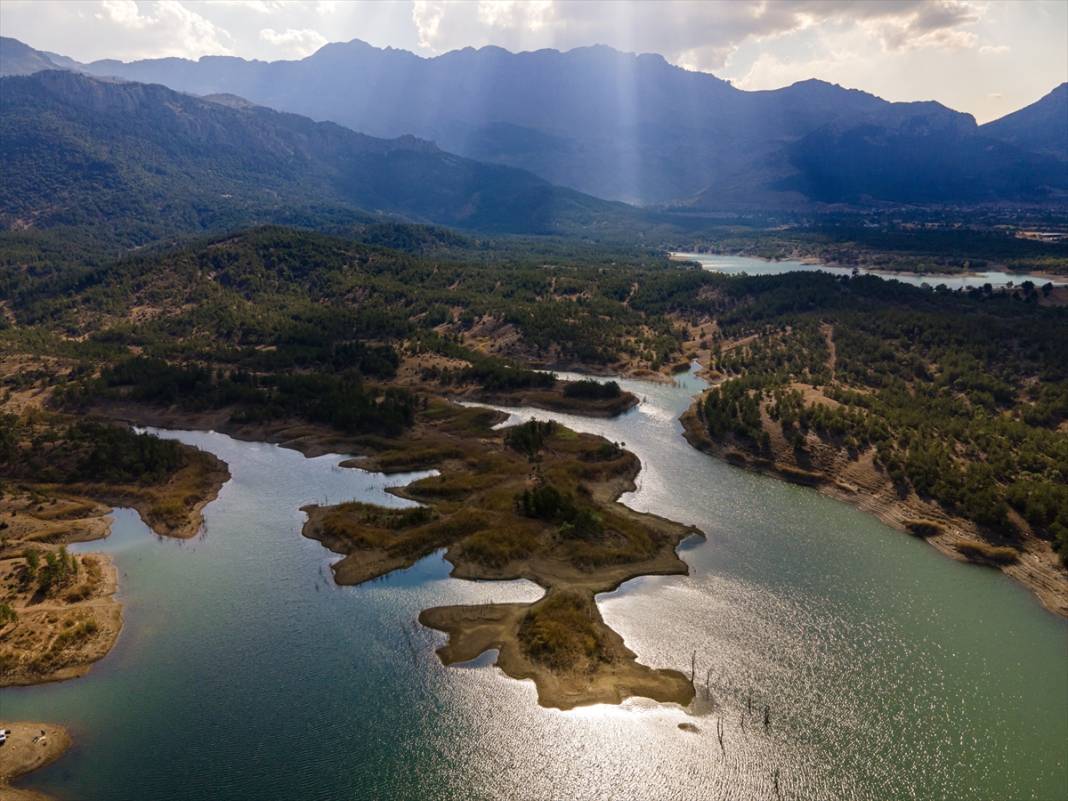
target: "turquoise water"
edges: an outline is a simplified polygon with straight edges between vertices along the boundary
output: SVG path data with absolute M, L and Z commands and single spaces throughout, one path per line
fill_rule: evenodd
M 645 402 L 617 420 L 593 420 L 519 409 L 518 417 L 551 417 L 624 443 L 643 460 L 640 486 L 624 502 L 701 526 L 709 537 L 683 546 L 691 576 L 638 579 L 599 599 L 605 618 L 647 664 L 687 670 L 696 649 L 700 702 L 690 710 L 638 700 L 565 712 L 538 708 L 533 685 L 504 677 L 485 657 L 463 668 L 443 668 L 432 651 L 443 639 L 415 622 L 419 610 L 435 604 L 534 599 L 541 591 L 527 582 L 479 583 L 451 580 L 440 554 L 368 586 L 338 589 L 329 580 L 328 566 L 336 557 L 299 535 L 302 503 L 358 497 L 399 506 L 382 488 L 411 480 L 337 468 L 338 456 L 313 459 L 270 445 L 238 442 L 214 433 L 160 432 L 213 451 L 229 463 L 234 477 L 207 511 L 205 534 L 186 543 L 156 538 L 129 512 L 119 511 L 113 537 L 87 547 L 111 552 L 120 568 L 126 627 L 114 651 L 82 680 L 2 692 L 3 716 L 66 722 L 74 732 L 76 747 L 32 783 L 65 799 L 659 799 L 1068 799 L 1068 623 L 1043 611 L 1027 592 L 994 571 L 958 564 L 867 516 L 808 490 L 738 470 L 690 449 L 680 437 L 677 418 L 701 382 L 687 374 L 677 386 L 624 381 Z M 678 730 L 682 721 L 696 724 L 698 734 Z
M 888 280 L 895 280 L 918 286 L 926 284 L 933 287 L 943 284 L 953 290 L 972 287 L 978 288 L 988 283 L 995 287 L 1011 284 L 1018 285 L 1029 279 L 1039 286 L 1049 283 L 1060 285 L 1066 283 L 1065 278 L 1025 273 L 1011 273 L 995 270 L 962 274 L 928 274 L 909 272 L 871 270 L 858 268 L 859 273 L 875 275 Z M 671 254 L 676 258 L 698 261 L 704 270 L 731 275 L 747 274 L 752 275 L 771 275 L 797 271 L 819 271 L 839 275 L 853 275 L 853 268 L 804 262 L 790 259 L 773 261 L 752 257 L 678 252 Z

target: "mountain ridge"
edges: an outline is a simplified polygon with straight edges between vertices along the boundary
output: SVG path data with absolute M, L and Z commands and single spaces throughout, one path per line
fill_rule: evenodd
M 115 235 L 134 243 L 172 229 L 191 231 L 290 220 L 297 210 L 317 208 L 336 214 L 377 213 L 468 229 L 507 233 L 552 233 L 588 218 L 628 212 L 625 207 L 554 186 L 533 175 L 504 166 L 482 164 L 441 151 L 432 143 L 409 136 L 385 140 L 357 133 L 339 125 L 252 105 L 228 104 L 180 93 L 160 85 L 101 79 L 69 71 L 52 70 L 0 79 L 0 148 L 7 191 L 0 197 L 0 223 L 10 229 L 105 223 L 123 229 Z
M 601 44 L 564 51 L 546 49 L 513 53 L 498 47 L 467 48 L 429 57 L 355 40 L 327 44 L 304 59 L 268 62 L 225 56 L 94 62 L 80 67 L 88 73 L 162 84 L 197 95 L 234 95 L 255 104 L 339 124 L 383 139 L 408 134 L 437 143 L 442 150 L 479 161 L 524 169 L 551 183 L 602 198 L 699 212 L 757 208 L 817 210 L 821 204 L 944 204 L 1004 202 L 1061 203 L 1068 192 L 1056 131 L 1026 133 L 1053 112 L 1041 110 L 1048 97 L 999 121 L 979 126 L 973 117 L 933 101 L 891 103 L 870 93 L 811 78 L 779 89 L 747 92 L 709 73 L 687 71 L 654 54 L 623 53 Z M 936 180 L 892 180 L 894 171 L 913 169 L 929 172 L 934 165 Z M 833 149 L 843 143 L 854 146 L 840 167 L 833 162 Z
M 1068 82 L 1067 80 L 1033 103 L 1000 118 L 980 126 L 980 130 L 986 135 L 1004 142 L 1025 147 L 1036 152 L 1047 153 L 1068 162 Z

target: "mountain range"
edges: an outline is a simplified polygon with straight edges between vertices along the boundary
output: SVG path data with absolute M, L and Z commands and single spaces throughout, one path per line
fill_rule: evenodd
M 387 139 L 366 136 L 338 125 L 259 107 L 228 96 L 199 98 L 161 86 L 106 79 L 55 69 L 0 79 L 0 162 L 5 190 L 0 195 L 0 224 L 10 229 L 87 225 L 109 231 L 117 241 L 135 244 L 175 232 L 205 231 L 268 222 L 300 223 L 304 220 L 358 220 L 368 212 L 491 232 L 560 234 L 606 218 L 637 213 L 632 208 L 555 186 L 527 172 L 510 167 L 481 163 L 443 152 L 432 143 L 409 136 Z
M 632 55 L 603 46 L 515 53 L 494 47 L 458 50 L 428 59 L 393 48 L 379 49 L 360 41 L 329 44 L 303 60 L 267 62 L 212 56 L 193 61 L 173 58 L 126 62 L 107 60 L 83 64 L 5 38 L 0 43 L 0 72 L 8 75 L 57 68 L 163 86 L 241 107 L 262 106 L 336 124 L 381 139 L 423 143 L 391 146 L 394 153 L 454 153 L 472 161 L 521 169 L 548 183 L 539 186 L 528 176 L 525 191 L 553 194 L 548 206 L 603 211 L 589 196 L 688 212 L 728 209 L 811 209 L 820 205 L 941 204 L 1017 202 L 1068 203 L 1068 83 L 1030 106 L 987 125 L 935 102 L 892 103 L 860 91 L 812 80 L 771 91 L 743 91 L 709 74 L 684 70 L 655 55 Z M 345 199 L 442 223 L 502 228 L 500 221 L 484 221 L 487 203 L 475 214 L 443 207 L 408 210 L 405 203 L 349 192 Z M 529 230 L 551 229 L 543 213 Z M 465 163 L 472 176 L 485 168 Z M 449 191 L 440 200 L 457 200 Z

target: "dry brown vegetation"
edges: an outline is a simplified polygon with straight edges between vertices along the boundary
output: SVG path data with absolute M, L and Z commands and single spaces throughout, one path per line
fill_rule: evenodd
M 66 550 L 67 544 L 104 538 L 110 532 L 112 506 L 132 506 L 159 535 L 192 537 L 202 525 L 202 511 L 229 476 L 226 466 L 213 456 L 175 442 L 176 469 L 130 481 L 55 481 L 56 476 L 77 476 L 85 463 L 80 461 L 93 444 L 69 438 L 71 419 L 42 408 L 50 393 L 46 389 L 66 373 L 60 360 L 43 360 L 35 367 L 22 358 L 5 359 L 0 370 L 9 382 L 1 412 L 9 452 L 0 465 L 0 686 L 66 679 L 83 674 L 112 648 L 122 626 L 121 604 L 113 598 L 117 584 L 115 567 L 109 557 L 99 554 L 73 555 Z M 12 388 L 10 379 L 16 375 L 27 376 L 19 386 Z
M 31 537 L 22 541 L 6 541 L 0 561 L 0 686 L 66 679 L 85 674 L 91 664 L 108 653 L 122 628 L 121 606 L 113 597 L 116 587 L 116 570 L 110 559 L 101 554 L 72 555 L 60 546 L 42 543 L 42 538 Z

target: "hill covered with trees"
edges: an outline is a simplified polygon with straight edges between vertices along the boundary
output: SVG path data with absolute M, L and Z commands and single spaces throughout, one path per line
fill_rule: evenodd
M 91 229 L 93 238 L 134 246 L 182 233 L 215 231 L 264 222 L 322 226 L 331 220 L 360 221 L 375 212 L 478 230 L 517 233 L 550 233 L 583 229 L 607 218 L 625 217 L 634 210 L 555 186 L 522 170 L 480 163 L 445 153 L 431 143 L 408 136 L 388 140 L 362 135 L 343 127 L 249 105 L 224 104 L 179 93 L 161 86 L 92 78 L 71 72 L 54 70 L 0 79 L 0 155 L 6 192 L 0 198 L 0 226 L 14 230 L 59 228 Z

